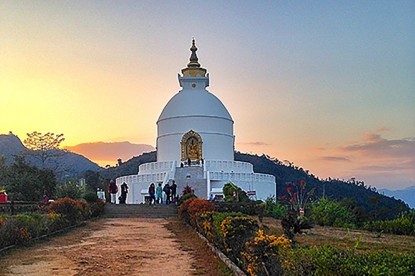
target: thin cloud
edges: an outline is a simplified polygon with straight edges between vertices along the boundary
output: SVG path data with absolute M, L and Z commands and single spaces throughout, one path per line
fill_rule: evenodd
M 389 127 L 381 127 L 374 130 L 377 132 L 387 132 L 393 129 Z
M 351 162 L 351 160 L 347 158 L 343 157 L 333 156 L 322 156 L 324 157 L 320 157 L 319 159 L 325 161 L 344 162 Z
M 336 171 L 339 176 L 345 178 L 353 176 L 370 184 L 377 187 L 403 187 L 415 184 L 415 137 L 395 139 L 388 139 L 383 137 L 377 133 L 368 133 L 356 142 L 347 143 L 331 149 L 327 149 L 324 154 L 318 155 L 318 160 L 325 162 L 326 170 L 331 170 Z
M 242 145 L 260 146 L 267 146 L 271 144 L 259 141 L 254 141 L 252 142 L 242 142 L 237 144 Z
M 363 143 L 354 144 L 346 146 L 340 147 L 340 151 L 347 153 L 354 153 L 358 154 L 372 157 L 399 158 L 407 158 L 412 160 L 415 159 L 415 141 L 414 137 L 401 139 L 392 140 L 388 140 L 383 138 L 379 135 L 375 134 L 369 135 L 365 135 Z

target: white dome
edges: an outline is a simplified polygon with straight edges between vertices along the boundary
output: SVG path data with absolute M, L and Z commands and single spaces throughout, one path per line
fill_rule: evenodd
M 176 94 L 167 104 L 164 108 L 159 118 L 157 123 L 164 120 L 173 118 L 188 117 L 198 116 L 220 118 L 232 121 L 233 122 L 231 115 L 223 104 L 216 96 L 204 89 L 184 89 Z
M 190 133 L 195 136 L 198 144 L 197 156 L 192 155 L 193 160 L 201 159 L 206 160 L 218 160 L 233 161 L 234 157 L 234 146 L 233 121 L 231 115 L 221 101 L 214 95 L 205 89 L 209 84 L 209 76 L 206 69 L 200 67 L 196 53 L 196 47 L 193 40 L 191 51 L 192 53 L 188 66 L 182 70 L 182 75 L 178 74 L 178 79 L 182 90 L 172 97 L 161 113 L 157 122 L 157 139 L 156 143 L 157 151 L 157 161 L 179 161 L 187 160 L 188 156 L 186 152 L 184 139 L 188 139 L 187 136 Z

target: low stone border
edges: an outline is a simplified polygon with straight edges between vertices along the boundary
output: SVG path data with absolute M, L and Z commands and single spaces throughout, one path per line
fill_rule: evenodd
M 208 240 L 201 234 L 197 231 L 195 230 L 199 237 L 206 242 L 206 243 L 217 256 L 233 271 L 235 275 L 240 276 L 246 276 L 246 275 L 237 265 L 218 249 Z

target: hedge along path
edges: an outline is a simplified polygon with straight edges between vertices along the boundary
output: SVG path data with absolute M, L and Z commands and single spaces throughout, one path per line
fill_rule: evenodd
M 187 275 L 198 274 L 192 266 L 192 257 L 190 253 L 180 249 L 174 235 L 164 226 L 168 223 L 166 219 L 130 218 L 117 218 L 113 219 L 101 219 L 91 222 L 87 226 L 75 229 L 63 236 L 55 237 L 48 241 L 36 244 L 27 248 L 19 248 L 0 258 L 0 275 L 104 275 L 108 274 L 129 275 L 148 275 L 152 274 L 167 275 Z

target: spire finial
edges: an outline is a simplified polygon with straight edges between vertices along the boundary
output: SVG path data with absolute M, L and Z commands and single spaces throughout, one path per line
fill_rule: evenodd
M 187 66 L 190 68 L 191 67 L 200 67 L 200 64 L 198 62 L 198 58 L 196 53 L 197 49 L 196 45 L 195 44 L 195 40 L 193 36 L 192 43 L 192 47 L 190 49 L 192 53 L 190 57 L 190 61 Z

